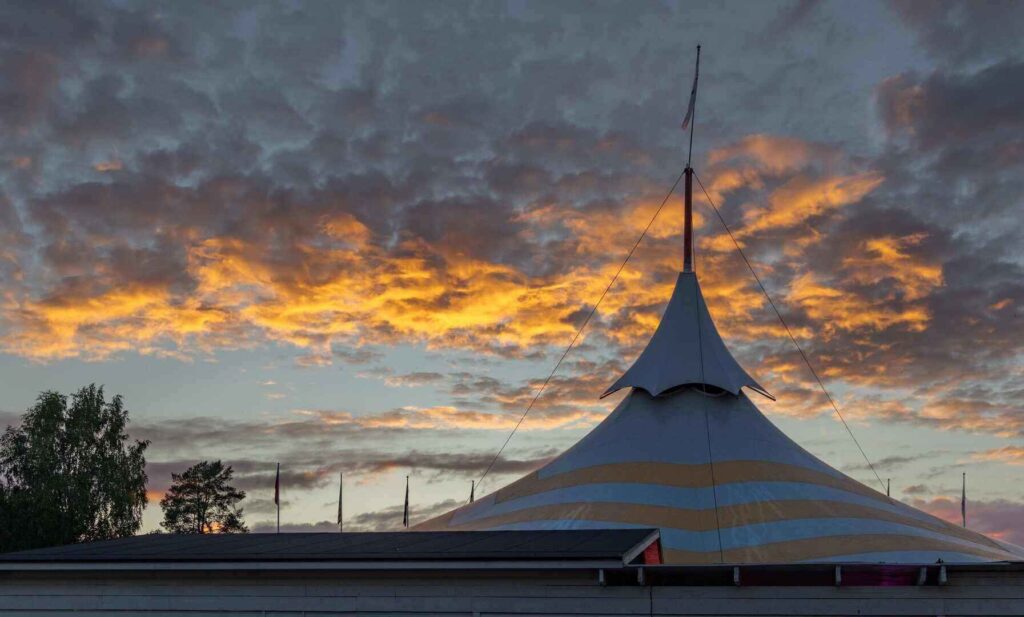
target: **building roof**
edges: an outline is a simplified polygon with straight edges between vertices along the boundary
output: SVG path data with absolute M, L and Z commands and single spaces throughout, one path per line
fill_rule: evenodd
M 668 564 L 773 564 L 802 562 L 945 563 L 1023 561 L 1024 550 L 931 516 L 860 483 L 814 457 L 773 425 L 740 388 L 765 391 L 739 366 L 721 340 L 704 303 L 696 275 L 683 272 L 658 329 L 634 365 L 609 391 L 633 386 L 613 412 L 577 444 L 535 472 L 483 498 L 416 527 L 423 530 L 564 529 L 659 527 L 664 560 Z
M 451 561 L 612 562 L 621 565 L 632 559 L 658 538 L 658 531 L 647 528 L 629 529 L 442 532 L 290 533 L 212 534 L 157 534 L 0 554 L 0 570 L 32 564 L 84 563 L 275 562 L 430 562 Z

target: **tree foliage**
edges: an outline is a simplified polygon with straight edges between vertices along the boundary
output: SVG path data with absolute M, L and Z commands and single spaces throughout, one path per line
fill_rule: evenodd
M 245 497 L 245 493 L 230 486 L 233 470 L 219 461 L 203 461 L 189 468 L 181 474 L 172 474 L 172 486 L 160 503 L 164 513 L 164 521 L 160 524 L 170 532 L 199 534 L 208 533 L 244 533 L 248 531 L 242 518 L 243 511 L 236 505 Z
M 103 389 L 93 384 L 68 397 L 52 391 L 41 393 L 34 406 L 27 410 L 19 427 L 8 427 L 0 439 L 0 551 L 17 550 L 133 535 L 140 527 L 146 500 L 145 452 L 149 441 L 130 441 L 125 431 L 129 420 L 121 395 L 106 402 Z

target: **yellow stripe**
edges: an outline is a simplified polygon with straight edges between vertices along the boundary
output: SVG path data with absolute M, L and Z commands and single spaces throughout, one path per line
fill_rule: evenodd
M 850 518 L 885 521 L 944 534 L 978 544 L 1002 550 L 998 544 L 983 535 L 935 519 L 931 521 L 856 504 L 824 500 L 782 500 L 778 501 L 761 501 L 719 507 L 717 519 L 714 509 L 686 509 L 655 505 L 608 502 L 576 502 L 544 505 L 485 517 L 458 524 L 451 524 L 452 513 L 445 515 L 444 520 L 435 519 L 417 528 L 421 530 L 440 529 L 474 530 L 533 521 L 564 520 L 582 520 L 628 524 L 660 528 L 672 528 L 697 532 L 712 531 L 720 526 L 724 529 L 764 523 L 806 519 Z
M 569 471 L 541 478 L 537 471 L 496 492 L 494 498 L 496 503 L 572 486 L 601 483 L 641 483 L 686 488 L 704 488 L 712 486 L 710 464 L 684 464 L 649 462 L 629 462 L 598 465 Z M 800 466 L 771 462 L 751 460 L 733 460 L 714 463 L 715 481 L 717 485 L 744 482 L 799 482 L 835 488 L 889 503 L 889 498 L 845 476 L 836 476 Z

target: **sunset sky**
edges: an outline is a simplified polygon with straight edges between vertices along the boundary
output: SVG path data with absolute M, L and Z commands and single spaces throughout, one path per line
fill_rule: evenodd
M 274 467 L 281 462 L 284 530 L 333 529 L 340 471 L 346 474 L 346 529 L 383 529 L 400 525 L 405 476 L 410 474 L 413 523 L 462 503 L 685 164 L 685 136 L 679 129 L 692 80 L 694 47 L 703 44 L 693 165 L 828 386 L 895 498 L 958 521 L 961 472 L 967 472 L 971 528 L 1024 544 L 1024 52 L 1024 3 L 798 2 L 217 3 L 3 2 L 0 15 L 0 426 L 14 423 L 42 390 L 72 391 L 92 381 L 126 397 L 133 437 L 150 439 L 148 531 L 160 523 L 158 502 L 174 473 L 202 459 L 222 459 L 234 467 L 251 529 L 272 529 Z M 486 493 L 535 468 L 579 439 L 622 398 L 597 399 L 641 350 L 656 325 L 682 261 L 681 201 L 672 198 L 572 353 L 477 494 Z M 755 400 L 769 418 L 809 451 L 863 482 L 878 486 L 698 190 L 696 200 L 697 268 L 710 309 L 731 350 L 779 401 Z

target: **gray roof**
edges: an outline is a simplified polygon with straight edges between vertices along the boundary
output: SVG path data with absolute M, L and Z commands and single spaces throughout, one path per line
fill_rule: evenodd
M 157 534 L 0 554 L 0 567 L 19 563 L 210 562 L 243 561 L 278 562 L 311 561 L 321 562 L 378 561 L 522 561 L 623 560 L 641 550 L 657 537 L 654 529 L 601 529 L 595 530 L 319 533 L 264 533 L 207 535 Z

